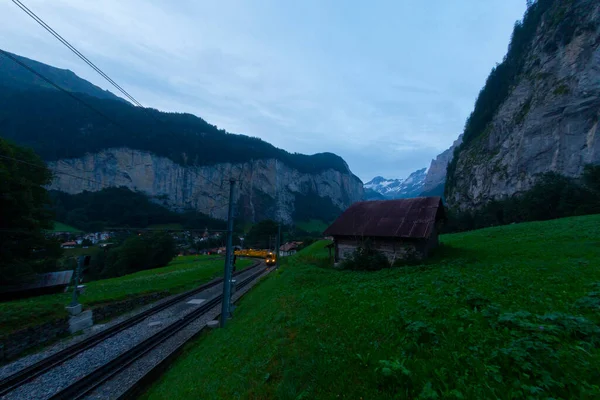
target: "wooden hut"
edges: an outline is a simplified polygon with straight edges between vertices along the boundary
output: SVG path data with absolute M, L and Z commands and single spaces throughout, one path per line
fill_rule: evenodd
M 423 259 L 427 257 L 432 249 L 438 245 L 438 236 L 440 225 L 445 218 L 445 211 L 440 197 L 420 197 L 418 198 L 359 202 L 352 204 L 323 234 L 334 238 L 334 261 L 338 262 L 350 256 L 355 251 L 357 247 L 364 246 L 367 240 L 371 246 L 385 254 L 392 263 L 398 259 Z

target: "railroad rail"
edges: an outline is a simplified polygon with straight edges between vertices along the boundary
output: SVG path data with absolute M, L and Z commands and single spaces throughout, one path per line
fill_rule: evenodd
M 222 299 L 222 294 L 220 294 L 204 303 L 194 311 L 163 329 L 156 334 L 139 343 L 94 371 L 90 374 L 85 376 L 52 396 L 50 400 L 67 399 L 71 399 L 76 400 L 85 398 L 89 394 L 104 383 L 121 372 L 131 364 L 152 350 L 167 339 L 187 326 L 196 319 L 220 303 Z M 265 272 L 261 269 L 239 283 L 236 287 L 241 288 L 247 285 Z
M 188 298 L 222 283 L 224 278 L 217 278 L 192 290 L 177 295 L 151 308 L 131 317 L 51 355 L 0 380 L 0 397 L 33 380 L 81 353 L 97 345 L 107 339 L 141 322 L 150 316 L 166 309 Z M 171 335 L 192 321 L 207 310 L 220 302 L 222 294 L 208 301 L 185 317 L 157 333 L 166 332 L 173 325 L 182 327 L 174 331 Z M 252 274 L 236 286 L 241 288 L 249 283 L 263 272 L 264 265 L 260 261 L 243 270 L 237 271 L 232 275 L 235 277 L 257 268 L 260 270 Z M 152 342 L 147 340 L 153 339 L 154 335 L 138 345 L 150 346 Z M 68 396 L 66 397 L 51 397 L 54 398 L 77 398 Z

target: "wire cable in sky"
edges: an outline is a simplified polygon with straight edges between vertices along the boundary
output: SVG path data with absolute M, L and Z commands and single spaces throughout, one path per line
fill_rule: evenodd
M 136 105 L 140 107 L 144 106 L 139 102 L 131 95 L 98 67 L 79 51 L 65 39 L 39 17 L 19 0 L 13 0 L 14 3 L 45 29 L 74 53 L 116 88 L 131 101 Z
M 111 185 L 95 180 L 79 176 L 69 173 L 61 171 L 55 170 L 51 170 L 52 173 L 57 174 L 68 176 L 73 178 L 78 179 L 99 185 L 104 188 L 109 188 L 116 187 Z M 33 163 L 13 157 L 2 155 L 0 153 L 0 158 L 10 160 L 19 163 L 34 167 L 40 169 L 47 169 L 46 165 L 41 165 Z M 214 210 L 228 206 L 228 202 L 224 204 L 221 204 L 210 207 L 202 212 L 206 215 L 210 215 Z M 217 194 L 224 198 L 223 194 Z
M 26 69 L 57 89 L 61 91 L 76 101 L 90 109 L 101 116 L 106 119 L 114 125 L 121 126 L 105 114 L 81 99 L 76 96 L 72 93 L 53 82 L 49 79 L 36 71 L 12 55 L 12 54 L 0 49 L 0 53 Z
M 107 188 L 112 186 L 106 184 L 102 182 L 87 178 L 60 171 L 55 170 L 51 170 L 52 173 L 54 173 L 68 176 L 100 185 Z M 12 160 L 12 161 L 31 166 L 41 169 L 47 169 L 47 167 L 29 162 L 24 160 L 22 160 L 12 157 L 1 155 L 0 154 L 0 158 L 5 159 Z
M 56 38 L 114 86 L 135 104 L 140 107 L 151 117 L 159 123 L 164 123 L 157 118 L 138 101 L 113 80 L 58 33 L 19 0 L 13 0 L 14 5 L 15 4 L 43 27 Z M 1 53 L 32 73 L 39 77 L 54 87 L 68 95 L 75 100 L 89 108 L 117 126 L 125 130 L 125 128 L 94 107 L 79 98 L 72 93 L 56 84 L 41 74 L 25 64 L 7 52 L 0 49 Z M 220 185 L 205 176 L 197 175 L 202 179 L 216 187 L 222 190 L 222 184 Z
M 70 97 L 79 103 L 83 105 L 107 120 L 108 121 L 124 130 L 127 129 L 90 104 L 74 95 L 74 94 L 63 88 L 32 68 L 27 65 L 12 55 L 12 54 L 0 49 L 0 54 L 10 59 L 22 67 L 35 75 L 44 81 Z M 220 189 L 223 187 L 218 184 L 206 177 L 199 175 L 198 176 L 207 182 Z

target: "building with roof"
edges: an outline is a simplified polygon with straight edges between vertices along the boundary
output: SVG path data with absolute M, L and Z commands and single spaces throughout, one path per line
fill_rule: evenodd
M 399 259 L 423 259 L 427 257 L 432 249 L 438 245 L 438 235 L 441 223 L 446 218 L 444 208 L 440 197 L 422 197 L 418 198 L 359 202 L 353 204 L 325 230 L 324 235 L 333 237 L 334 243 L 334 259 L 336 263 L 349 257 L 358 247 L 362 247 L 368 241 L 372 247 L 386 255 L 391 263 Z
M 66 288 L 71 282 L 73 275 L 73 270 L 68 270 L 34 275 L 28 281 L 14 285 L 6 285 L 0 286 L 0 300 L 11 300 L 15 299 L 54 293 L 64 292 Z
M 280 246 L 280 253 L 279 251 L 280 256 L 289 256 L 295 254 L 297 251 L 299 246 L 303 244 L 303 242 L 293 241 L 284 244 Z

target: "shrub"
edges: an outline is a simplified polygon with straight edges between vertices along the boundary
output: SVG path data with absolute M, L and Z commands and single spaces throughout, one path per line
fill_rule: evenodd
M 397 259 L 393 262 L 393 267 L 412 266 L 422 264 L 422 260 L 417 250 L 413 247 L 408 247 L 404 256 L 404 257 Z
M 370 270 L 372 271 L 390 267 L 390 263 L 387 257 L 378 250 L 374 249 L 370 241 L 367 240 L 353 252 L 352 256 L 342 262 L 342 269 L 359 270 Z
M 101 253 L 94 257 L 91 265 L 88 271 L 87 278 L 89 280 L 110 278 L 124 275 L 147 269 L 152 269 L 166 266 L 175 256 L 177 252 L 174 240 L 168 233 L 154 233 L 141 236 L 133 236 L 124 241 L 123 244 L 105 254 Z

